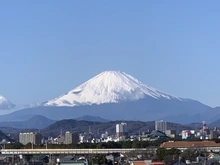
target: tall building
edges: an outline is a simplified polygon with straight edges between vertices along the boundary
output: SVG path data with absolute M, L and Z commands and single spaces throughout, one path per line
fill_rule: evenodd
M 162 120 L 158 121 L 155 121 L 155 130 L 162 131 L 160 132 L 165 132 L 167 129 L 167 122 Z
M 69 132 L 68 130 L 65 134 L 65 144 L 67 144 L 78 143 L 79 141 L 79 137 L 78 133 L 74 132 Z
M 26 133 L 20 133 L 19 136 L 19 142 L 25 145 L 29 143 L 37 144 L 41 144 L 42 136 L 40 133 L 28 132 Z
M 123 123 L 119 124 L 116 124 L 116 135 L 118 138 L 123 136 L 126 137 L 128 136 L 127 123 Z

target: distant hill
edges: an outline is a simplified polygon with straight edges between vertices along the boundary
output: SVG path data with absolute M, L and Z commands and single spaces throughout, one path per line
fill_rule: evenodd
M 100 122 L 109 122 L 110 120 L 105 119 L 98 116 L 96 116 L 84 115 L 84 116 L 77 118 L 73 119 L 75 120 L 79 120 L 78 121 L 82 120 L 86 121 L 90 121 L 97 122 L 95 121 Z
M 29 125 L 28 127 L 26 126 L 25 128 L 34 128 L 41 129 L 46 127 L 56 122 L 54 121 L 56 120 L 52 120 L 40 115 L 35 115 L 37 116 L 33 116 L 33 117 L 26 121 L 24 122 Z
M 34 116 L 29 119 L 25 121 L 21 121 L 9 122 L 0 122 L 0 127 L 9 127 L 21 129 L 31 128 L 40 129 L 44 128 L 54 123 L 56 121 L 52 120 L 51 120 L 43 116 L 39 115 L 36 115 Z
M 218 119 L 210 123 L 207 123 L 207 127 L 211 129 L 216 128 L 214 127 L 220 128 L 220 118 L 219 120 L 217 116 L 216 118 Z M 201 129 L 202 127 L 202 123 L 191 123 L 186 125 L 189 126 L 193 128 L 194 129 Z
M 220 128 L 220 119 L 217 120 L 213 122 L 208 125 L 209 128 L 214 128 L 215 127 Z
M 144 122 L 142 121 L 130 121 L 122 120 L 105 122 L 91 121 L 80 120 L 68 119 L 57 121 L 51 121 L 48 119 L 41 116 L 36 116 L 24 122 L 28 124 L 28 122 L 33 122 L 28 125 L 24 128 L 0 127 L 1 131 L 6 133 L 6 134 L 10 135 L 10 137 L 16 140 L 18 140 L 18 134 L 21 132 L 39 132 L 45 137 L 46 137 L 50 136 L 55 137 L 61 134 L 61 133 L 64 135 L 66 131 L 75 131 L 78 133 L 88 133 L 90 132 L 94 134 L 99 136 L 104 133 L 108 132 L 109 135 L 115 135 L 116 131 L 116 124 L 123 122 L 127 123 L 127 127 L 129 135 L 139 134 L 143 132 L 150 132 L 155 129 L 155 122 L 153 121 Z M 176 130 L 177 134 L 181 132 L 183 130 L 190 130 L 194 128 L 192 127 L 175 123 L 168 122 L 167 125 L 168 129 L 172 130 Z M 33 128 L 38 124 L 38 127 L 43 127 L 47 121 L 49 125 L 49 121 L 53 123 L 51 124 L 46 127 L 42 129 Z M 3 139 L 7 137 L 2 137 L 2 139 Z M 41 124 L 42 121 L 46 121 L 42 123 Z M 1 134 L 0 136 L 0 141 L 1 139 Z
M 41 130 L 42 135 L 47 136 L 57 136 L 61 134 L 62 131 L 63 135 L 66 131 L 75 131 L 79 133 L 85 133 L 83 132 L 89 133 L 89 131 L 90 131 L 95 134 L 99 134 L 99 135 L 104 133 L 107 131 L 109 135 L 115 135 L 116 129 L 116 124 L 123 122 L 127 122 L 128 133 L 131 134 L 139 134 L 139 133 L 151 131 L 155 129 L 155 122 L 153 121 L 146 122 L 140 121 L 112 121 L 104 123 L 100 122 L 83 121 L 79 121 L 71 119 L 68 119 L 64 120 L 58 121 L 48 127 Z M 180 124 L 172 123 L 168 123 L 168 129 L 175 130 L 176 130 L 178 134 L 181 130 L 188 130 L 192 129 L 191 127 L 182 125 Z
M 188 126 L 194 129 L 201 129 L 202 127 L 202 123 L 190 123 L 185 125 Z
M 1 141 L 6 140 L 7 141 L 14 142 L 14 140 L 8 136 L 0 130 L 0 143 L 1 145 Z

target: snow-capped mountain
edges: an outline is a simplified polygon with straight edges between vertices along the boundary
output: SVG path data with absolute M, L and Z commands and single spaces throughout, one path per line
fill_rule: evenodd
M 157 99 L 176 99 L 181 100 L 180 98 L 169 95 L 145 84 L 133 77 L 123 72 L 117 71 L 105 71 L 87 81 L 81 85 L 72 90 L 65 94 L 59 97 L 44 103 L 45 106 L 72 106 L 87 105 L 109 103 L 117 103 L 125 101 L 133 101 L 137 100 L 142 99 L 148 96 Z
M 206 119 L 207 115 L 203 116 L 202 112 L 206 113 L 214 109 L 196 100 L 180 98 L 167 94 L 145 84 L 139 81 L 135 78 L 125 73 L 118 71 L 107 71 L 101 73 L 93 78 L 92 78 L 81 85 L 61 96 L 52 100 L 47 101 L 40 106 L 36 106 L 23 109 L 10 113 L 11 114 L 0 115 L 0 121 L 19 121 L 26 120 L 36 115 L 42 115 L 53 120 L 72 119 L 87 115 L 93 116 L 97 116 L 111 120 L 140 120 L 144 121 L 161 120 L 161 119 L 172 122 L 183 123 L 199 122 L 202 119 Z
M 13 108 L 15 106 L 11 101 L 0 95 L 0 110 L 5 110 Z

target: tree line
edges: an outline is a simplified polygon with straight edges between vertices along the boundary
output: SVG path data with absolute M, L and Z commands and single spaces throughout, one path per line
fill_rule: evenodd
M 87 148 L 94 149 L 99 149 L 118 148 L 139 148 L 154 147 L 158 147 L 165 141 L 163 140 L 145 141 L 140 141 L 137 140 L 133 141 L 126 141 L 112 142 L 114 141 L 95 143 L 81 143 L 63 144 L 46 144 L 34 145 L 30 143 L 24 145 L 18 142 L 6 144 L 4 146 L 5 149 L 31 149 L 32 147 L 36 149 L 41 149 L 45 148 L 52 149 L 73 149 L 71 148 L 78 149 L 89 149 Z

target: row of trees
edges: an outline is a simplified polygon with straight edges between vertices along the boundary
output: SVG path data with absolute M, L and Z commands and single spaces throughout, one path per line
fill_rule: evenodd
M 20 143 L 16 142 L 16 143 L 7 144 L 6 143 L 4 147 L 7 149 L 17 149 L 26 148 L 24 149 L 32 148 L 32 147 L 40 149 L 41 148 L 49 148 L 53 149 L 57 148 L 66 149 L 76 148 L 80 149 L 89 148 L 94 149 L 98 149 L 117 148 L 144 148 L 152 146 L 155 147 L 159 147 L 162 142 L 164 142 L 163 140 L 147 141 L 139 141 L 135 140 L 137 141 L 124 141 L 116 142 L 110 141 L 112 142 L 92 143 L 83 143 L 61 144 L 47 144 L 47 147 L 45 144 L 37 145 L 33 145 L 30 143 L 23 145 Z

